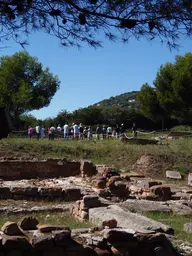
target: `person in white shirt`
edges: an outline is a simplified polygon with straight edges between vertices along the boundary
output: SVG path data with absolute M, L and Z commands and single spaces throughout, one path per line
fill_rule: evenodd
M 108 139 L 112 137 L 112 129 L 109 125 L 107 128 L 107 137 Z
M 38 124 L 35 128 L 35 129 L 37 136 L 37 140 L 39 140 L 40 136 L 41 129 L 39 125 Z
M 79 133 L 79 128 L 77 124 L 75 124 L 73 125 L 74 135 L 74 139 L 78 139 Z
M 68 139 L 69 133 L 69 127 L 67 123 L 66 123 L 63 128 L 64 130 L 64 139 Z
M 92 130 L 91 126 L 89 126 L 88 131 L 88 140 L 91 140 L 92 138 Z
M 55 128 L 54 126 L 51 126 L 49 129 L 50 136 L 51 140 L 54 140 L 54 136 Z
M 62 138 L 62 133 L 61 135 L 62 129 L 62 127 L 60 125 L 59 123 L 56 129 L 57 131 L 57 138 L 60 139 Z
M 57 131 L 60 132 L 62 131 L 62 129 L 60 125 L 60 123 L 57 128 Z

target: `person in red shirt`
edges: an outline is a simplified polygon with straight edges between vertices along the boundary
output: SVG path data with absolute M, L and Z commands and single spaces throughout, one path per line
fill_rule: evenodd
M 33 130 L 34 130 L 30 125 L 28 128 L 28 138 L 31 139 L 32 138 Z

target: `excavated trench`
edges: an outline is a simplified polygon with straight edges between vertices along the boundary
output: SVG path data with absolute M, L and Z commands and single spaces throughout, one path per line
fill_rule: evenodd
M 137 213 L 131 212 L 131 207 L 137 212 L 135 205 L 130 207 L 135 202 L 139 203 L 137 207 L 142 209 L 147 208 L 154 212 L 154 206 L 157 211 L 176 212 L 178 213 L 181 208 L 185 214 L 192 214 L 192 206 L 190 203 L 190 195 L 192 194 L 186 186 L 177 188 L 161 181 L 152 180 L 140 174 L 127 174 L 125 173 L 121 175 L 111 168 L 104 166 L 96 166 L 92 163 L 88 161 L 69 161 L 62 159 L 35 160 L 1 159 L 0 164 L 0 218 L 4 221 L 8 220 L 16 223 L 20 218 L 25 216 L 25 222 L 29 223 L 39 217 L 41 224 L 44 220 L 45 225 L 49 220 L 51 225 L 34 227 L 36 231 L 21 231 L 25 234 L 28 245 L 28 249 L 24 251 L 24 246 L 18 243 L 22 243 L 12 236 L 18 236 L 16 231 L 9 233 L 13 224 L 8 223 L 7 226 L 2 228 L 3 234 L 3 252 L 11 251 L 15 250 L 19 251 L 19 255 L 24 256 L 27 250 L 31 248 L 35 251 L 36 256 L 40 251 L 47 255 L 83 255 L 127 255 L 136 256 L 140 255 L 157 256 L 157 250 L 164 250 L 164 255 L 176 256 L 179 255 L 172 246 L 166 234 L 173 235 L 174 231 L 172 228 L 159 222 L 147 218 Z M 68 223 L 61 220 L 71 220 L 74 227 L 88 227 L 95 226 L 91 229 L 75 230 L 71 232 L 62 227 L 63 222 L 65 227 Z M 50 248 L 51 253 L 46 250 Z M 18 229 L 22 230 L 21 225 Z M 82 222 L 82 226 L 78 224 Z

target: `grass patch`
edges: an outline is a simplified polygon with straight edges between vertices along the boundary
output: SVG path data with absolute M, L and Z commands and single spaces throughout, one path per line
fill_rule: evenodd
M 189 223 L 192 221 L 191 216 L 180 216 L 168 213 L 163 213 L 163 212 L 161 213 L 147 213 L 145 214 L 147 217 L 157 221 L 161 222 L 170 226 L 174 229 L 175 233 L 175 238 L 186 242 L 192 243 L 192 235 L 186 232 L 185 232 L 183 228 L 185 223 Z
M 44 200 L 23 200 L 5 199 L 1 199 L 0 202 L 0 206 L 1 208 L 5 207 L 16 208 L 30 209 L 35 206 L 37 207 L 50 206 L 57 206 L 58 204 L 61 205 L 68 205 L 72 202 L 66 202 L 58 199 L 54 199 L 54 201 L 51 201 L 45 198 Z
M 19 138 L 9 138 L 0 140 L 0 156 L 13 156 L 25 158 L 32 158 L 45 159 L 49 157 L 56 158 L 66 158 L 70 160 L 87 159 L 92 161 L 96 164 L 104 164 L 115 167 L 118 169 L 131 169 L 132 166 L 141 155 L 146 154 L 150 154 L 156 157 L 161 156 L 165 157 L 167 164 L 171 163 L 171 166 L 176 166 L 184 175 L 188 170 L 192 169 L 192 138 L 185 139 L 169 140 L 169 146 L 155 145 L 132 145 L 128 143 L 123 143 L 119 140 L 115 139 L 108 140 L 76 141 L 71 140 L 65 141 L 61 139 L 50 141 L 47 139 L 37 141 L 36 139 L 29 140 L 26 138 L 21 139 Z M 162 178 L 165 178 L 165 174 L 162 172 Z M 154 134 L 146 136 L 154 137 Z M 171 162 L 169 160 L 171 158 Z
M 81 222 L 72 217 L 70 214 L 66 213 L 55 213 L 43 212 L 45 213 L 41 213 L 23 214 L 0 214 L 0 227 L 7 221 L 11 221 L 16 222 L 20 221 L 23 217 L 30 216 L 34 217 L 38 220 L 40 224 L 44 224 L 57 225 L 69 227 L 71 229 L 84 228 L 88 228 L 93 226 L 93 224 L 91 222 L 87 221 Z

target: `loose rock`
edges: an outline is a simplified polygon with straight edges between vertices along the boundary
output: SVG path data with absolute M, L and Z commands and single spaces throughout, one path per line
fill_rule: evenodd
M 174 179 L 178 179 L 181 180 L 182 178 L 181 174 L 179 173 L 181 172 L 175 171 L 166 171 L 166 178 Z
M 42 225 L 38 225 L 38 230 L 43 233 L 47 233 L 58 230 L 69 230 L 69 229 L 68 227 L 60 226 L 56 226 L 52 225 L 40 224 Z
M 117 220 L 115 219 L 109 219 L 111 220 L 104 221 L 102 222 L 102 226 L 105 227 L 107 226 L 108 227 L 111 229 L 112 228 L 116 228 L 117 226 Z
M 28 250 L 30 246 L 31 246 L 29 242 L 25 237 L 15 236 L 11 236 L 3 235 L 2 242 L 2 244 L 5 249 L 12 250 L 17 249 L 23 251 Z
M 192 223 L 185 223 L 184 226 L 184 230 L 188 233 L 192 233 Z
M 36 218 L 32 217 L 24 217 L 20 222 L 20 227 L 24 230 L 36 230 L 37 228 L 37 224 L 38 226 L 39 222 Z
M 42 232 L 37 231 L 36 232 L 35 231 L 31 240 L 31 243 L 34 249 L 39 250 L 45 250 L 50 249 L 54 247 L 54 236 L 53 238 L 52 234 L 47 235 L 40 233 Z
M 156 195 L 158 200 L 165 201 L 170 200 L 171 198 L 171 194 L 172 196 L 171 190 L 169 186 L 162 185 L 158 185 L 156 186 L 152 186 L 150 189 L 151 192 L 155 194 L 153 195 Z
M 9 222 L 7 222 L 3 225 L 1 229 L 4 233 L 5 234 L 11 236 L 20 236 L 24 235 L 20 229 L 19 228 L 17 224 L 18 223 L 7 221 Z
M 165 233 L 172 234 L 174 233 L 172 228 L 169 226 L 153 220 L 141 215 L 133 213 L 123 210 L 120 206 L 116 205 L 111 205 L 107 207 L 103 207 L 93 208 L 89 209 L 89 220 L 90 220 L 98 225 L 101 225 L 103 221 L 108 220 L 112 218 L 116 219 L 119 227 L 121 227 L 134 231 L 148 233 L 152 231 L 160 231 Z

